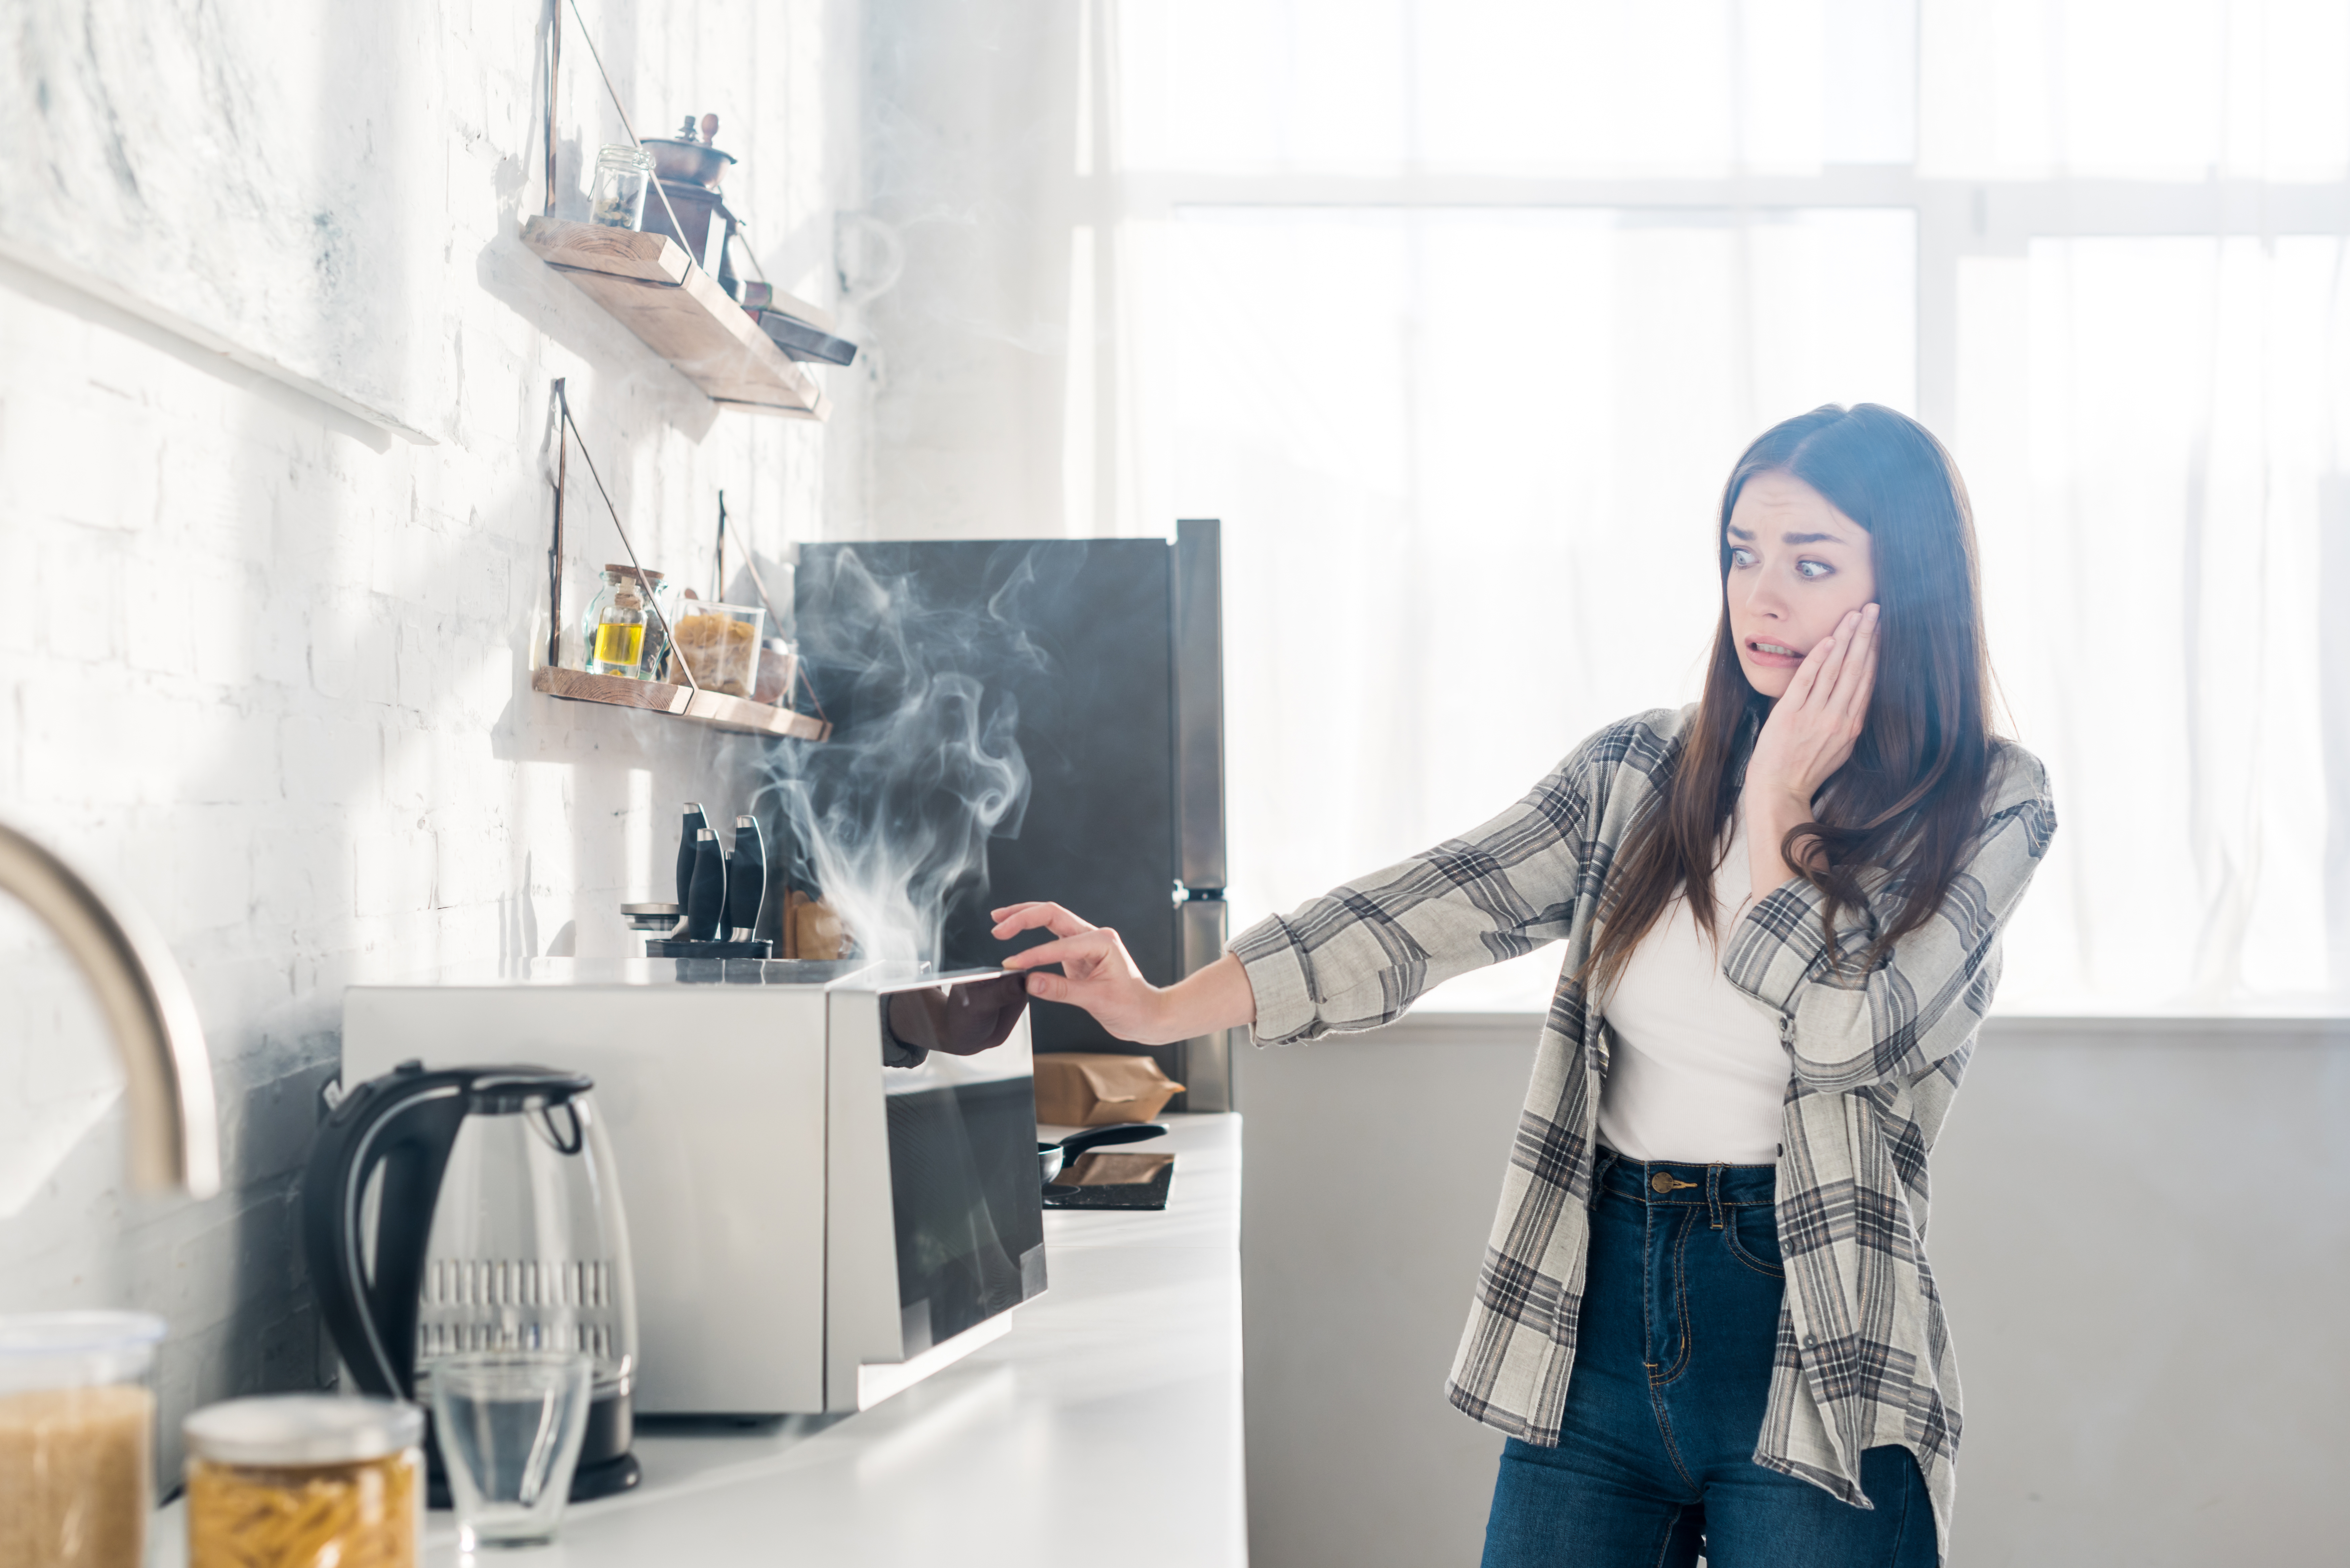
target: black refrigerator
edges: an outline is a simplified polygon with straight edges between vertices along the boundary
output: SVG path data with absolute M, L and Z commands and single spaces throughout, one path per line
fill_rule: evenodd
M 946 968 L 995 966 L 1012 948 L 1048 940 L 1040 932 L 1008 946 L 989 936 L 991 908 L 1046 898 L 1118 932 L 1147 978 L 1164 985 L 1217 961 L 1227 940 L 1220 524 L 1183 520 L 1172 539 L 1078 539 L 835 543 L 801 545 L 795 585 L 795 630 L 809 684 L 837 731 L 817 764 L 858 754 L 909 702 L 960 676 L 977 727 L 1014 741 L 1026 773 L 1026 796 L 985 841 L 985 879 L 963 876 L 948 892 L 941 945 Z M 1037 1050 L 1150 1054 L 1189 1090 L 1173 1109 L 1231 1109 L 1230 1038 L 1221 1033 L 1154 1049 L 1114 1039 L 1077 1008 L 1037 1002 L 1032 1024 Z M 954 791 L 919 758 L 900 759 L 885 781 L 866 769 L 860 786 L 886 831 L 929 831 L 921 819 L 962 809 Z M 786 879 L 805 888 L 814 877 L 805 861 L 783 868 Z

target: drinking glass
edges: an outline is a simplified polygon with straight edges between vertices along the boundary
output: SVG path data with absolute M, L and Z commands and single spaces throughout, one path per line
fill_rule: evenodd
M 543 1544 L 555 1537 L 579 1455 L 590 1407 L 593 1361 L 586 1353 L 520 1352 L 465 1354 L 435 1360 L 429 1365 L 436 1434 L 460 1528 L 460 1550 Z

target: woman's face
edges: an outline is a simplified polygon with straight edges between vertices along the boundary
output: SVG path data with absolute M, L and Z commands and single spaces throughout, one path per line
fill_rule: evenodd
M 1871 535 L 1806 483 L 1783 472 L 1761 473 L 1744 484 L 1725 530 L 1731 558 L 1725 587 L 1728 615 L 1743 672 L 1754 690 L 1772 700 L 1783 695 L 1804 654 L 1835 629 L 1844 616 L 1874 601 L 1876 591 Z

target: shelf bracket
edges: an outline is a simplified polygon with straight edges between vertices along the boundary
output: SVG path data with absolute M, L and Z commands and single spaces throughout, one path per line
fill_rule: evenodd
M 646 607 L 650 610 L 678 666 L 683 670 L 689 689 L 697 699 L 702 694 L 691 660 L 686 657 L 639 560 L 629 535 L 603 484 L 591 455 L 569 412 L 564 380 L 558 378 L 554 386 L 564 432 L 580 444 L 585 464 L 619 537 L 641 589 Z M 555 577 L 553 601 L 559 610 L 562 502 L 559 489 L 556 505 L 556 560 L 551 564 Z M 548 669 L 559 667 L 560 615 L 551 624 Z
M 558 666 L 562 620 L 562 569 L 569 429 L 566 379 L 556 379 L 552 385 L 557 410 L 558 463 L 555 484 L 553 535 L 549 552 L 550 621 L 546 663 L 549 668 Z
M 548 10 L 548 43 L 546 57 L 546 108 L 545 130 L 545 215 L 551 218 L 556 214 L 557 184 L 557 108 L 562 27 L 563 0 L 550 0 Z

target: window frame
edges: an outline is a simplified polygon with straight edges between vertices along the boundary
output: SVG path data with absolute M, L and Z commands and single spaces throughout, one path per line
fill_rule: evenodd
M 1154 171 L 1078 176 L 1079 207 L 1101 235 L 1120 223 L 1176 222 L 1184 208 L 1449 208 L 1757 211 L 1845 207 L 1910 210 L 1917 223 L 1917 416 L 1949 440 L 1959 415 L 1959 294 L 1960 262 L 1972 257 L 2023 257 L 2033 240 L 2118 237 L 2262 237 L 2350 234 L 2350 182 L 2291 182 L 2235 179 L 2175 182 L 2113 178 L 1965 179 L 1919 175 L 1911 165 L 1829 165 L 1812 175 L 1587 179 L 1461 175 L 1196 174 Z

